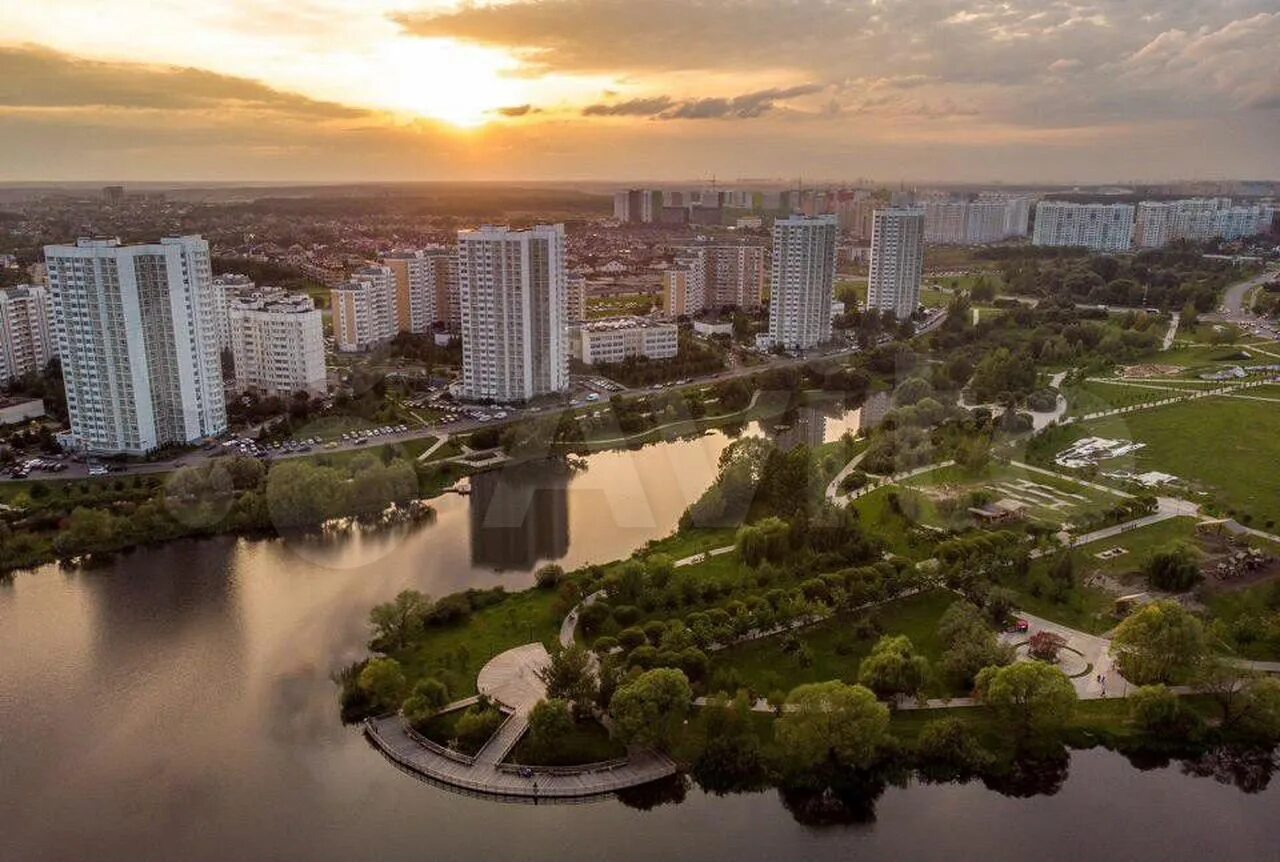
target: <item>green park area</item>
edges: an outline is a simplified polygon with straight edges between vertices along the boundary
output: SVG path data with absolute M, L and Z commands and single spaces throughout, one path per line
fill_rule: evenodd
M 1280 419 L 1280 404 L 1239 398 L 1211 397 L 1118 416 L 1091 423 L 1079 433 L 1143 443 L 1144 447 L 1114 463 L 1104 461 L 1104 469 L 1123 469 L 1136 472 L 1161 471 L 1178 477 L 1190 485 L 1189 499 L 1206 506 L 1211 512 L 1235 518 L 1246 525 L 1269 530 L 1280 522 L 1280 472 L 1273 467 L 1280 462 L 1280 434 L 1275 433 Z

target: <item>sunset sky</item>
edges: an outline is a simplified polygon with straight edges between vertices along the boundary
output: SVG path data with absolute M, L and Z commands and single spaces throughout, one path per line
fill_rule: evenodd
M 237 180 L 660 179 L 791 177 L 1028 182 L 1280 176 L 1280 12 L 1274 0 L 1141 0 L 965 2 L 934 0 L 507 0 L 498 3 L 434 0 L 0 0 L 0 180 Z

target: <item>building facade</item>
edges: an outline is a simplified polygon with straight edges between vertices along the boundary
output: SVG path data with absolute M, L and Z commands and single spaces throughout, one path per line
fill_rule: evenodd
M 1135 207 L 1130 204 L 1084 204 L 1056 201 L 1041 201 L 1036 205 L 1033 244 L 1042 246 L 1083 247 L 1098 251 L 1116 252 L 1128 250 L 1132 243 Z
M 663 311 L 670 318 L 695 315 L 706 308 L 706 279 L 707 267 L 706 252 L 701 249 L 690 249 L 675 261 L 673 266 L 663 272 Z
M 892 312 L 900 321 L 908 318 L 918 309 L 923 271 L 925 211 L 917 207 L 897 207 L 876 210 L 873 223 L 868 282 L 867 305 L 869 309 Z
M 215 311 L 217 321 L 219 346 L 221 350 L 228 350 L 231 346 L 231 340 L 229 324 L 229 312 L 232 300 L 240 294 L 251 293 L 255 290 L 256 285 L 247 275 L 231 273 L 216 276 L 213 280 Z
M 631 316 L 597 320 L 574 327 L 571 333 L 572 352 L 575 357 L 587 365 L 595 365 L 620 362 L 633 357 L 644 357 L 650 359 L 662 359 L 676 357 L 678 350 L 678 326 L 674 323 L 667 323 Z
M 399 332 L 395 298 L 395 281 L 391 269 L 385 266 L 374 266 L 361 269 L 354 273 L 351 280 L 332 289 L 331 315 L 336 349 L 340 352 L 366 352 L 388 343 Z
M 208 243 L 198 236 L 166 237 L 155 244 L 123 246 L 115 239 L 80 239 L 76 245 L 53 245 L 45 248 L 70 420 L 70 439 L 75 446 L 97 453 L 144 454 L 166 445 L 191 443 L 222 433 L 227 427 L 215 301 Z
M 381 263 L 391 271 L 394 284 L 395 310 L 398 331 L 423 334 L 440 324 L 450 328 L 451 322 L 456 322 L 457 290 L 457 273 L 456 254 L 450 249 L 440 246 L 417 250 L 393 252 L 383 257 Z
M 32 285 L 21 285 L 0 290 L 0 383 L 25 374 L 42 370 L 58 353 L 57 339 L 51 295 L 47 287 Z
M 794 215 L 788 218 L 775 220 L 773 230 L 772 276 L 769 310 L 769 341 L 790 351 L 807 349 L 831 339 L 831 310 L 839 233 L 837 218 L 832 215 L 812 217 Z
M 569 273 L 566 277 L 566 323 L 571 324 L 580 323 L 586 319 L 586 302 L 587 288 L 585 276 L 577 273 Z
M 268 289 L 253 295 L 243 295 L 233 299 L 229 312 L 236 385 L 241 391 L 252 390 L 266 395 L 289 396 L 299 392 L 322 396 L 327 389 L 322 315 L 308 295 Z
M 569 387 L 569 351 L 564 227 L 558 224 L 519 230 L 490 226 L 459 232 L 458 259 L 463 355 L 462 395 L 471 399 L 510 403 L 565 390 Z

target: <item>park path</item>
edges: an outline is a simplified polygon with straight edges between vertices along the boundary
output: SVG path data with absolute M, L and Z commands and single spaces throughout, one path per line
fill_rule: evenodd
M 495 657 L 480 670 L 476 688 L 501 706 L 508 717 L 473 758 L 448 750 L 415 734 L 400 714 L 365 720 L 364 732 L 373 744 L 398 766 L 429 781 L 463 791 L 508 798 L 541 799 L 562 799 L 601 796 L 673 775 L 677 766 L 667 756 L 640 749 L 630 751 L 625 759 L 576 768 L 530 769 L 502 763 L 527 729 L 529 710 L 546 695 L 546 687 L 538 675 L 551 659 L 541 642 L 518 646 Z M 567 617 L 561 629 L 562 644 L 569 621 Z M 572 644 L 572 627 L 567 641 Z
M 435 443 L 418 456 L 417 460 L 423 463 L 427 462 L 433 454 L 449 441 L 449 434 L 446 432 L 441 432 Z

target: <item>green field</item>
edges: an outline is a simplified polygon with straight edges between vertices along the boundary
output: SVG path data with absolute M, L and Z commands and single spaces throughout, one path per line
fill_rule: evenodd
M 1280 404 L 1241 399 L 1215 397 L 1114 417 L 1089 424 L 1089 432 L 1098 436 L 1144 442 L 1145 447 L 1117 462 L 1105 462 L 1105 469 L 1158 470 L 1176 475 L 1207 492 L 1208 496 L 1192 498 L 1215 505 L 1218 511 L 1264 529 L 1280 521 L 1280 434 Z
M 492 658 L 505 650 L 537 640 L 551 646 L 556 640 L 562 612 L 555 591 L 532 589 L 511 595 L 499 604 L 474 612 L 464 621 L 454 624 L 430 628 L 407 649 L 390 655 L 400 662 L 410 683 L 422 677 L 435 676 L 448 686 L 450 699 L 464 698 L 476 692 L 476 677 L 481 667 Z
M 1118 501 L 1118 497 L 1058 477 L 1048 476 L 1000 462 L 992 462 L 980 476 L 973 476 L 958 466 L 940 468 L 906 480 L 903 484 L 907 487 L 921 490 L 926 499 L 918 515 L 922 523 L 941 528 L 950 528 L 969 524 L 970 520 L 963 505 L 948 514 L 940 504 L 947 499 L 963 500 L 973 492 L 986 492 L 992 499 L 1009 498 L 1025 503 L 1027 517 L 1055 526 L 1107 508 Z
M 782 650 L 784 634 L 735 645 L 712 655 L 711 678 L 734 679 L 763 696 L 775 691 L 787 691 L 800 684 L 838 679 L 855 683 L 860 662 L 870 651 L 879 635 L 861 636 L 851 630 L 854 617 L 841 615 L 795 632 L 799 640 L 806 647 L 811 660 L 808 664 Z M 941 614 L 958 598 L 955 594 L 940 590 L 898 600 L 858 615 L 873 618 L 878 629 L 886 633 L 907 635 L 917 650 L 933 664 L 939 659 L 943 649 L 935 631 Z M 934 678 L 926 689 L 931 696 L 945 696 L 959 693 L 950 691 L 942 680 Z
M 1161 400 L 1170 397 L 1177 397 L 1178 393 L 1160 389 L 1147 388 L 1147 385 L 1164 385 L 1153 383 L 1140 386 L 1091 382 L 1088 381 L 1065 387 L 1064 392 L 1068 401 L 1068 416 L 1088 415 L 1093 413 Z

